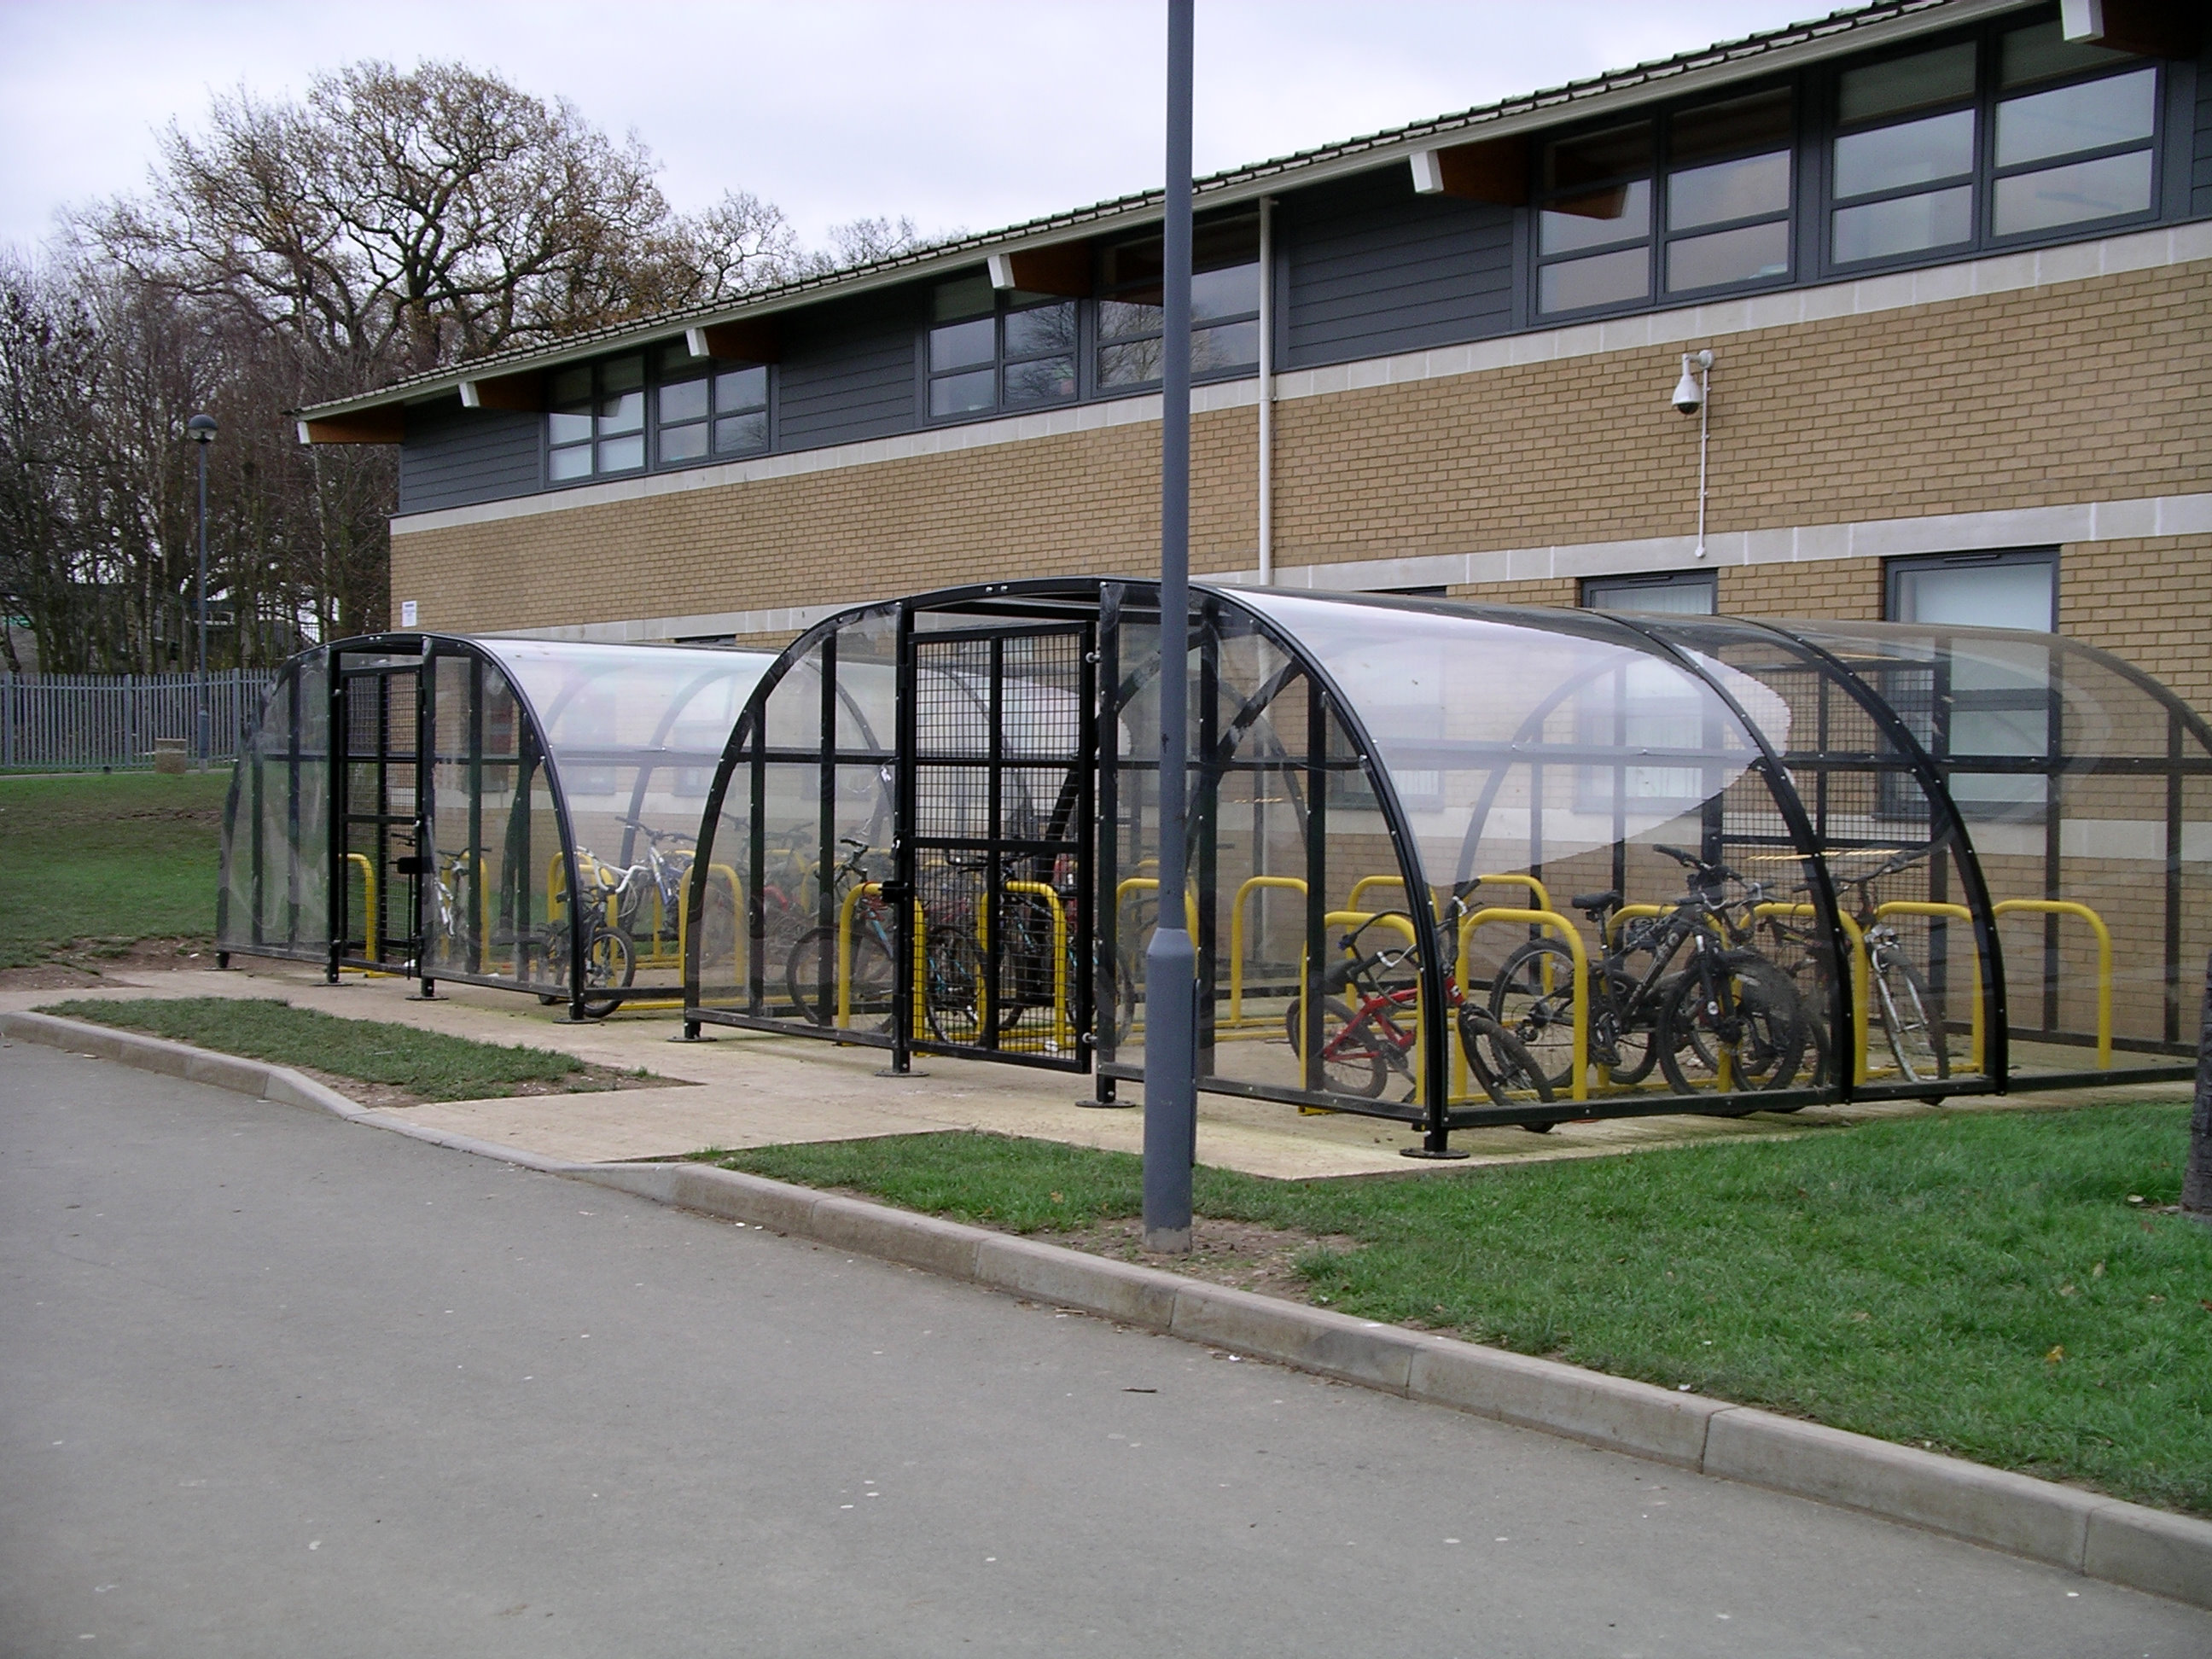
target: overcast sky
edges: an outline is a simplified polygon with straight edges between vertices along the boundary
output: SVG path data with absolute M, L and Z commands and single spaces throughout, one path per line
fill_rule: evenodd
M 0 0 L 0 151 L 17 159 L 0 173 L 0 242 L 27 247 L 50 235 L 58 208 L 141 187 L 161 128 L 199 124 L 212 94 L 244 87 L 265 98 L 296 95 L 313 72 L 374 56 L 409 67 L 423 58 L 459 58 L 543 94 L 564 94 L 613 134 L 634 129 L 663 161 L 662 185 L 678 208 L 695 209 L 737 187 L 777 203 L 811 242 L 832 224 L 866 216 L 911 216 L 926 230 L 988 228 L 1158 185 L 1164 7 L 1157 0 L 726 0 L 717 4 L 391 0 L 360 6 L 234 0 Z M 1410 0 L 1198 0 L 1196 162 L 1202 173 L 1491 101 L 1819 15 L 1841 0 L 1470 0 L 1454 5 Z

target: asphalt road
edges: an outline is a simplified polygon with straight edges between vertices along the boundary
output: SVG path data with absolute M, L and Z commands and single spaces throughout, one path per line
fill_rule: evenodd
M 1880 1522 L 1382 1396 L 287 1108 L 21 1043 L 0 1053 L 0 1654 L 176 1656 L 944 1654 L 1365 1656 L 2206 1655 L 2212 1615 Z

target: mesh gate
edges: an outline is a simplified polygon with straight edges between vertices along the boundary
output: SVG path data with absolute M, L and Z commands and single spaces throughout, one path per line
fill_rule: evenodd
M 404 968 L 413 963 L 419 951 L 421 804 L 419 746 L 420 665 L 414 661 L 354 665 L 339 658 L 340 723 L 343 763 L 338 780 L 339 867 L 333 872 L 332 892 L 340 897 L 332 932 L 334 957 L 347 966 Z
M 1078 1071 L 1085 1066 L 1090 1008 L 1093 668 L 1089 626 L 990 629 L 915 635 L 910 659 L 910 819 L 905 842 L 921 933 L 918 950 L 915 1043 Z

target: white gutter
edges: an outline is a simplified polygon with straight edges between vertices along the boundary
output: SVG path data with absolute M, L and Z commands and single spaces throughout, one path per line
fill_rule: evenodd
M 1273 412 L 1275 388 L 1274 358 L 1274 303 L 1275 274 L 1273 232 L 1274 198 L 1263 195 L 1259 203 L 1260 266 L 1261 291 L 1259 324 L 1257 471 L 1258 481 L 1258 557 L 1260 586 L 1268 586 L 1273 582 Z

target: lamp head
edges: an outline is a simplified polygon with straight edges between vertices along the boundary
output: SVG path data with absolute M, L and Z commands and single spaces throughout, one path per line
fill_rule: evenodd
M 218 430 L 217 423 L 212 416 L 204 413 L 198 413 L 190 417 L 185 425 L 185 434 L 192 441 L 204 445 L 212 442 Z

